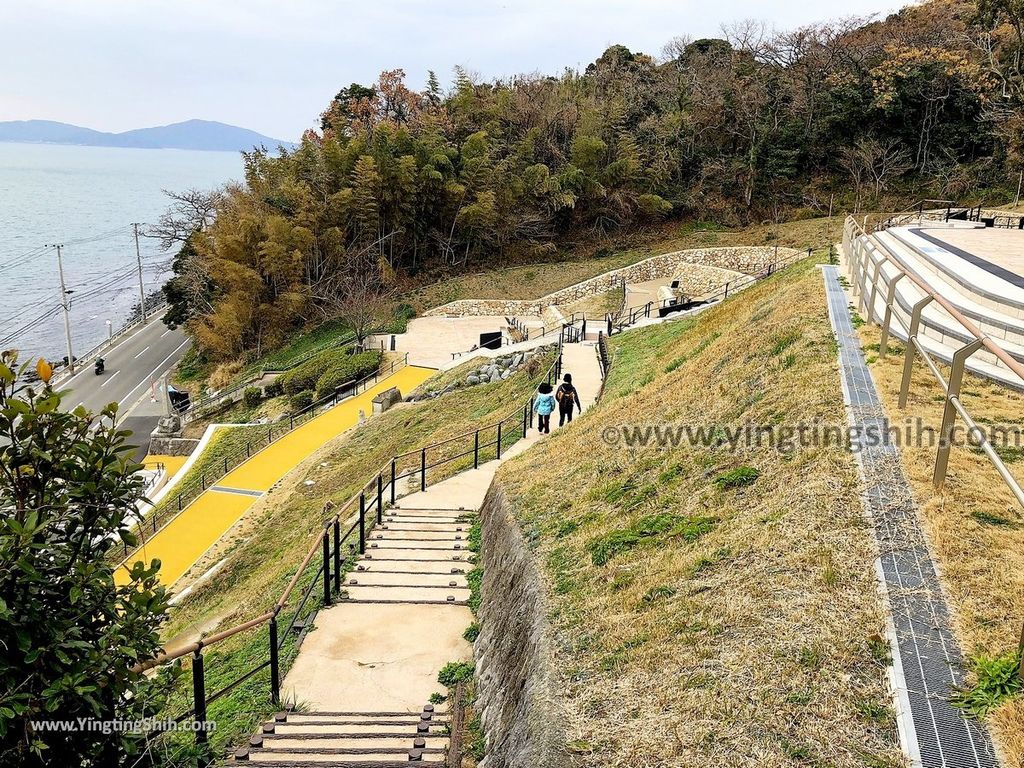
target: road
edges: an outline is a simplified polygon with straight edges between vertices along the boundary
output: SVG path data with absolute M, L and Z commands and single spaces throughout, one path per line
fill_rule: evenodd
M 164 412 L 163 393 L 159 387 L 159 379 L 180 359 L 190 342 L 181 330 L 170 330 L 161 321 L 162 313 L 149 320 L 147 324 L 122 339 L 103 353 L 105 372 L 100 376 L 95 375 L 92 362 L 88 362 L 76 375 L 59 383 L 59 388 L 73 390 L 65 397 L 64 404 L 69 410 L 81 405 L 96 413 L 112 401 L 120 405 L 118 421 L 122 428 L 132 430 L 136 436 L 130 441 L 138 447 L 135 453 L 136 460 L 144 457 L 148 448 L 149 435 Z

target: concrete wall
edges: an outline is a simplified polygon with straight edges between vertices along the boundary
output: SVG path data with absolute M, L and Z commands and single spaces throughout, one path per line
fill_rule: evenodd
M 481 632 L 475 644 L 476 666 L 478 683 L 476 708 L 479 712 L 487 742 L 487 755 L 479 768 L 571 768 L 575 763 L 573 757 L 564 751 L 560 696 L 553 683 L 545 602 L 536 564 L 499 484 L 494 481 L 481 508 L 483 580 L 480 615 Z
M 765 246 L 735 247 L 694 249 L 661 254 L 622 268 L 610 271 L 582 282 L 554 292 L 536 300 L 506 300 L 498 299 L 460 300 L 426 311 L 426 316 L 488 316 L 541 315 L 547 306 L 565 304 L 619 287 L 624 279 L 633 283 L 656 279 L 686 272 L 684 287 L 692 291 L 704 290 L 727 281 L 731 273 L 755 274 L 762 271 L 777 259 L 788 260 L 800 253 L 794 249 Z
M 156 455 L 179 456 L 189 456 L 196 449 L 200 441 L 197 439 L 192 439 L 172 437 L 162 437 L 152 436 L 150 442 L 149 453 Z

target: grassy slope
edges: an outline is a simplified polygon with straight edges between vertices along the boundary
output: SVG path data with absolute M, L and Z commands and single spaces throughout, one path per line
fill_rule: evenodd
M 325 501 L 344 502 L 394 454 L 451 437 L 495 421 L 524 401 L 536 384 L 523 371 L 505 381 L 460 390 L 434 400 L 401 407 L 371 419 L 365 426 L 342 437 L 283 481 L 282 488 L 256 504 L 249 513 L 248 537 L 232 547 L 226 563 L 214 579 L 188 596 L 176 610 L 164 637 L 191 640 L 198 629 L 207 634 L 237 624 L 271 608 L 283 590 L 326 517 L 322 512 Z M 274 709 L 269 704 L 268 677 L 265 671 L 211 706 L 210 715 L 219 722 L 213 741 L 218 748 L 251 734 L 262 718 Z M 236 636 L 208 650 L 206 668 L 208 690 L 215 690 L 266 656 L 266 628 Z M 431 470 L 432 483 L 457 464 Z M 450 446 L 452 452 L 465 450 L 466 445 L 457 441 Z
M 787 455 L 770 448 L 688 447 L 660 450 L 613 447 L 602 441 L 602 430 L 626 424 L 687 423 L 696 425 L 789 424 L 814 421 L 845 428 L 835 343 L 829 328 L 821 276 L 806 262 L 764 282 L 698 318 L 625 334 L 613 340 L 614 363 L 602 402 L 571 427 L 503 467 L 499 475 L 546 576 L 556 647 L 555 668 L 565 670 L 565 702 L 571 714 L 565 739 L 570 748 L 606 766 L 756 765 L 893 766 L 902 764 L 884 680 L 887 647 L 882 643 L 883 620 L 873 571 L 874 545 L 858 496 L 854 458 L 840 447 L 809 448 Z M 762 475 L 749 487 L 719 490 L 714 479 L 743 465 L 757 468 Z
M 557 254 L 558 262 L 528 264 L 473 274 L 455 276 L 413 291 L 408 299 L 418 312 L 459 299 L 484 299 L 488 298 L 533 299 L 613 269 L 620 268 L 657 254 L 678 250 L 705 247 L 776 244 L 789 247 L 823 249 L 841 233 L 842 217 L 833 217 L 787 222 L 778 226 L 766 225 L 729 229 L 699 223 L 671 224 L 658 229 L 651 228 L 633 234 L 630 239 L 607 247 L 581 246 Z
M 936 449 L 926 444 L 906 446 L 902 449 L 903 462 L 921 510 L 929 540 L 940 566 L 944 586 L 954 609 L 957 633 L 967 654 L 974 657 L 998 656 L 1014 651 L 1020 636 L 1024 595 L 1024 521 L 1014 497 L 985 456 L 963 445 L 954 446 L 950 453 L 947 481 L 942 493 L 931 486 Z M 919 357 L 914 373 L 907 409 L 901 413 L 897 407 L 903 360 L 902 349 L 880 361 L 870 353 L 871 368 L 892 423 L 901 425 L 906 417 L 921 417 L 924 426 L 939 430 L 943 407 L 943 392 Z M 1024 428 L 1024 394 L 1006 389 L 989 380 L 967 374 L 960 399 L 979 423 Z M 1006 753 L 1008 765 L 1024 765 L 1024 698 L 1007 702 L 991 716 L 991 724 Z M 1001 452 L 1011 472 L 1021 479 L 1024 452 L 1014 448 Z M 862 339 L 871 352 L 878 352 L 878 327 L 865 326 L 861 330 Z

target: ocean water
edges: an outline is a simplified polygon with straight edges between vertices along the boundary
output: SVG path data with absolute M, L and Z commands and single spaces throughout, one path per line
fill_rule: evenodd
M 170 202 L 162 190 L 206 189 L 242 179 L 242 161 L 239 153 L 86 147 L 33 144 L 0 143 L 0 349 L 19 348 L 23 355 L 44 355 L 57 360 L 65 355 L 66 345 L 56 251 L 45 246 L 62 242 L 65 283 L 70 294 L 72 348 L 76 357 L 102 341 L 110 330 L 122 327 L 140 301 L 132 222 L 154 223 Z M 168 276 L 173 252 L 162 251 L 156 239 L 140 238 L 145 292 L 157 291 Z

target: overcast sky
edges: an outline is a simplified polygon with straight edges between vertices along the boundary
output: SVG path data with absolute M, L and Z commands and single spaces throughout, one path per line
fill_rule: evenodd
M 357 3 L 340 0 L 0 0 L 0 120 L 37 118 L 59 120 L 102 130 L 118 131 L 200 117 L 248 127 L 278 139 L 293 140 L 312 125 L 337 89 L 352 82 L 370 83 L 383 69 L 404 68 L 411 86 L 421 87 L 430 68 L 447 84 L 454 66 L 461 65 L 487 78 L 533 71 L 558 74 L 565 66 L 581 67 L 594 60 L 609 44 L 618 43 L 655 55 L 672 36 L 716 37 L 724 23 L 760 18 L 781 29 L 839 16 L 885 14 L 905 3 L 882 0 L 716 0 L 373 0 Z

